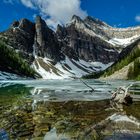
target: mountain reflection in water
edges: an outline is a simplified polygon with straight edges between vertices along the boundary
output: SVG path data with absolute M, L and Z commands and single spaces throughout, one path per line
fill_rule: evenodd
M 91 140 L 102 139 L 109 140 L 113 139 L 117 140 L 124 139 L 122 140 L 140 139 L 140 121 L 140 101 L 135 102 L 130 106 L 126 106 L 115 104 L 110 102 L 110 91 L 116 88 L 120 85 L 127 85 L 131 83 L 131 81 L 126 82 L 122 81 L 115 81 L 107 82 L 91 80 L 85 81 L 90 85 L 95 88 L 95 92 L 92 92 L 79 81 L 78 80 L 50 81 L 19 81 L 1 82 L 0 95 L 0 128 L 5 130 L 9 135 L 10 139 L 19 139 L 48 140 Z M 131 88 L 132 91 L 138 93 L 139 89 L 139 86 Z

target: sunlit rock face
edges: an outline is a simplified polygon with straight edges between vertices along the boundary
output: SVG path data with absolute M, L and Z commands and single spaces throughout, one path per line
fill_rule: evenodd
M 117 38 L 121 39 L 130 38 L 132 37 L 140 34 L 140 29 L 139 25 L 138 27 L 135 27 L 121 28 L 113 27 L 109 26 L 109 25 L 102 21 L 98 19 L 97 19 L 89 16 L 85 18 L 84 21 L 85 23 L 89 25 L 93 28 L 95 33 L 100 35 L 103 36 L 104 36 L 109 39 L 110 38 Z
M 56 62 L 60 61 L 60 60 L 64 59 L 64 55 L 62 55 L 61 50 L 61 48 L 58 42 L 56 37 L 55 32 L 54 32 L 49 28 L 44 20 L 42 20 L 40 16 L 37 16 L 36 18 L 35 27 L 36 31 L 35 38 L 35 47 L 37 51 L 36 54 L 37 55 L 41 57 L 46 57 L 55 61 Z

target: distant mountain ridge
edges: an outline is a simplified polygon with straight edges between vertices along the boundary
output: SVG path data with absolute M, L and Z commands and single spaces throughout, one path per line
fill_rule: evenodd
M 137 41 L 140 37 L 140 27 L 120 29 L 114 28 L 99 20 L 88 16 L 84 19 L 74 15 L 69 23 L 65 26 L 58 25 L 56 32 L 55 32 L 49 28 L 44 20 L 39 16 L 36 17 L 35 24 L 27 19 L 22 19 L 19 21 L 15 21 L 7 31 L 0 33 L 0 40 L 4 42 L 7 46 L 14 49 L 16 53 L 18 53 L 22 59 L 30 65 L 32 70 L 34 70 L 45 79 L 58 79 L 74 77 L 80 77 L 87 74 L 94 72 L 98 72 L 104 70 L 108 67 L 114 62 L 118 60 L 119 54 L 123 49 Z M 23 75 L 19 72 L 11 70 L 11 72 L 16 74 Z M 9 71 L 4 70 L 9 73 Z

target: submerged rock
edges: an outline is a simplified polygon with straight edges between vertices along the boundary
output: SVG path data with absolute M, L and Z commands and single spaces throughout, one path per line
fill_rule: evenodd
M 129 95 L 127 95 L 124 99 L 126 105 L 131 105 L 133 102 L 133 100 L 131 96 Z
M 56 102 L 48 102 L 50 101 L 44 102 L 45 101 L 36 102 L 36 107 L 33 109 L 35 110 L 27 109 L 32 107 L 32 101 L 27 100 L 27 101 L 21 101 L 18 108 L 13 108 L 9 110 L 5 110 L 5 113 L 2 114 L 3 118 L 1 120 L 0 126 L 5 129 L 8 133 L 11 139 L 41 139 L 48 140 L 52 140 L 50 139 L 45 139 L 49 137 L 55 138 L 54 137 L 54 136 L 58 138 L 68 139 L 72 140 L 77 139 L 82 140 L 89 139 L 87 140 L 99 139 L 103 139 L 105 135 L 112 134 L 115 130 L 117 131 L 118 130 L 117 126 L 122 129 L 128 128 L 133 131 L 136 125 L 132 123 L 131 124 L 123 121 L 124 122 L 117 123 L 111 119 L 107 118 L 116 112 L 113 110 L 109 110 L 110 104 L 109 100 L 89 102 L 83 101 Z

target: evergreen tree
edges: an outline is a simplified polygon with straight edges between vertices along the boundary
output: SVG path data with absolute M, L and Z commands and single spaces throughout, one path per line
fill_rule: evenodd
M 21 58 L 19 54 L 15 52 L 13 48 L 8 47 L 6 44 L 1 41 L 0 42 L 0 67 L 1 67 L 5 69 L 14 73 L 22 75 L 22 76 L 35 77 L 36 72 L 35 72 L 25 60 Z

